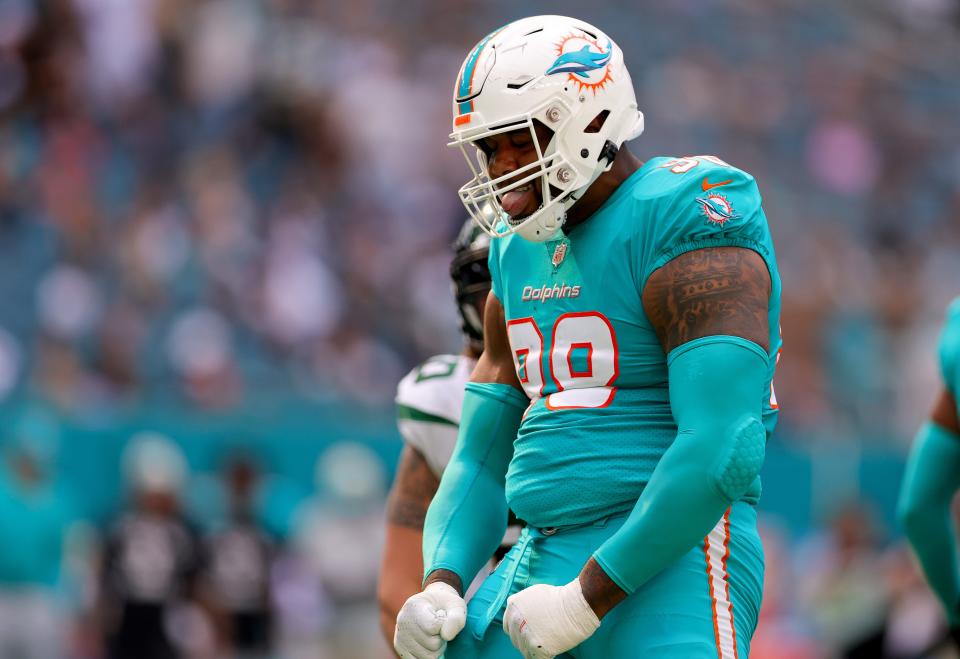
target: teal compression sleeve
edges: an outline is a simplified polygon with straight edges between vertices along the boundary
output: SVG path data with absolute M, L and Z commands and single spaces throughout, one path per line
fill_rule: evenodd
M 960 437 L 933 423 L 927 423 L 919 430 L 909 457 L 898 504 L 898 517 L 915 552 L 930 586 L 940 600 L 952 625 L 960 624 L 960 576 L 958 572 L 956 539 L 950 511 L 951 501 L 960 485 Z
M 512 386 L 502 384 L 467 383 L 457 443 L 426 516 L 423 535 L 423 549 L 425 576 L 438 569 L 447 569 L 457 574 L 465 588 L 498 547 L 506 530 L 508 511 L 504 493 L 505 475 L 513 453 L 513 443 L 529 400 Z
M 743 497 L 757 477 L 764 458 L 766 435 L 761 421 L 762 405 L 767 376 L 768 356 L 757 344 L 738 337 L 728 336 L 709 336 L 686 343 L 672 351 L 668 357 L 670 403 L 679 430 L 675 440 L 662 457 L 625 524 L 595 552 L 594 558 L 615 583 L 627 593 L 631 593 L 706 537 L 731 504 Z

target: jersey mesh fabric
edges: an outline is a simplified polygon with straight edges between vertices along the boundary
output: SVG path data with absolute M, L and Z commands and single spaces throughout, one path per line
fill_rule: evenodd
M 519 431 L 506 482 L 507 500 L 518 516 L 539 527 L 580 524 L 632 508 L 676 432 L 668 401 L 666 356 L 641 306 L 642 289 L 652 272 L 680 254 L 705 247 L 736 246 L 754 250 L 765 260 L 771 275 L 769 376 L 763 393 L 765 431 L 769 434 L 777 421 L 769 390 L 779 348 L 780 283 L 772 242 L 756 185 L 751 175 L 711 159 L 654 158 L 632 175 L 593 216 L 559 240 L 534 244 L 514 235 L 492 241 L 490 260 L 494 294 L 503 302 L 509 330 L 518 324 L 527 326 L 527 343 L 510 335 L 516 365 L 532 402 Z M 563 409 L 554 393 L 583 386 L 590 378 L 566 378 L 565 385 L 557 385 L 560 371 L 602 372 L 602 364 L 616 364 L 612 396 L 593 399 L 607 403 L 601 407 Z M 610 335 L 576 337 L 558 341 L 556 328 L 577 325 L 566 318 L 583 316 L 602 317 Z M 542 344 L 539 362 L 532 355 L 530 341 Z M 696 160 L 686 171 L 675 172 L 677 162 L 688 164 Z M 759 496 L 759 478 L 748 496 Z M 598 321 L 593 327 L 607 332 Z M 543 387 L 536 386 L 542 373 Z

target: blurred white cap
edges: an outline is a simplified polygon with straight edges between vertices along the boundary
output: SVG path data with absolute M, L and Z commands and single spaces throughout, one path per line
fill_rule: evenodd
M 222 315 L 212 309 L 199 308 L 182 313 L 174 322 L 167 340 L 167 353 L 174 367 L 179 374 L 190 377 L 196 376 L 201 377 L 215 374 L 228 365 L 232 358 L 232 345 L 229 325 Z
M 343 502 L 354 502 L 369 501 L 382 498 L 385 492 L 386 478 L 383 466 L 375 453 L 367 447 L 354 441 L 341 441 L 327 448 L 318 458 L 315 471 L 316 485 L 318 489 Z
M 103 303 L 101 292 L 88 272 L 74 266 L 60 265 L 45 274 L 37 287 L 37 298 L 38 316 L 44 328 L 53 335 L 62 339 L 71 339 L 76 338 L 90 331 L 96 323 L 102 311 Z
M 136 490 L 152 492 L 177 493 L 184 484 L 187 474 L 187 464 L 180 448 L 171 440 L 162 434 L 151 432 L 142 432 L 133 436 L 124 452 L 122 462 L 125 475 L 129 484 Z

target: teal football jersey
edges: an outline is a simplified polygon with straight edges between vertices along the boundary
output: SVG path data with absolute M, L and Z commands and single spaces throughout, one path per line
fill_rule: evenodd
M 960 296 L 947 307 L 946 318 L 940 337 L 938 349 L 941 374 L 946 388 L 953 395 L 955 400 L 958 398 L 958 388 L 960 388 Z
M 768 437 L 776 422 L 776 402 L 772 392 L 772 378 L 780 346 L 779 323 L 781 289 L 772 240 L 753 176 L 708 155 L 685 158 L 653 158 L 623 183 L 596 213 L 558 240 L 534 244 L 514 234 L 493 241 L 489 255 L 494 293 L 503 305 L 517 374 L 531 401 L 515 440 L 515 451 L 507 473 L 506 492 L 510 506 L 520 518 L 537 527 L 580 524 L 632 508 L 660 458 L 674 439 L 677 429 L 669 406 L 666 356 L 642 307 L 641 295 L 649 274 L 680 254 L 704 247 L 737 246 L 751 249 L 763 256 L 771 274 L 769 378 L 762 396 Z M 747 498 L 759 497 L 759 478 Z

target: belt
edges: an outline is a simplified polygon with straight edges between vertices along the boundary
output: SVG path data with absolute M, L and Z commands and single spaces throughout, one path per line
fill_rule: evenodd
M 575 525 L 556 527 L 539 527 L 527 526 L 521 534 L 517 543 L 509 553 L 504 557 L 503 561 L 510 561 L 509 565 L 503 565 L 505 572 L 499 590 L 484 612 L 479 618 L 473 631 L 474 635 L 478 640 L 482 639 L 490 624 L 504 605 L 509 596 L 518 571 L 531 547 L 535 542 L 562 532 L 588 527 L 602 527 L 607 525 L 611 520 L 626 516 L 630 512 L 619 512 L 594 521 Z
M 539 529 L 532 527 L 527 527 L 512 550 L 504 557 L 503 561 L 511 561 L 505 567 L 504 577 L 497 593 L 480 618 L 473 632 L 477 639 L 482 639 L 489 626 L 508 598 L 517 573 L 526 555 L 534 541 L 553 533 L 544 533 Z

